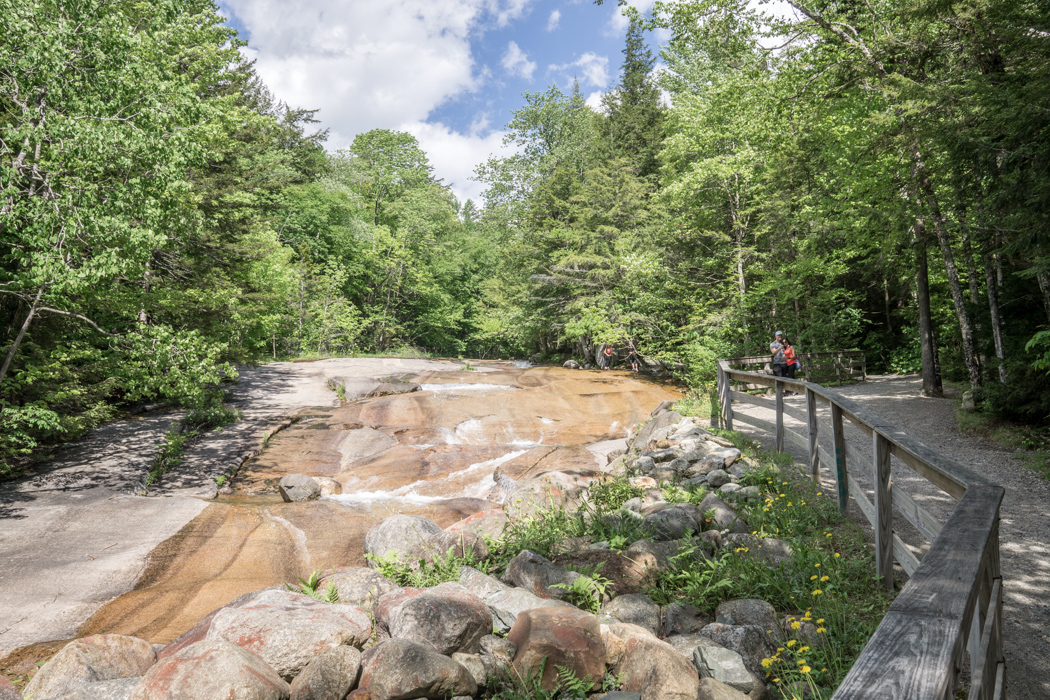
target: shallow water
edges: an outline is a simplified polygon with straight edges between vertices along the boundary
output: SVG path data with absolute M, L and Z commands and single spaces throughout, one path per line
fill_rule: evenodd
M 107 604 L 80 629 L 81 634 L 105 632 L 134 635 L 156 643 L 168 643 L 214 609 L 247 592 L 308 576 L 312 571 L 337 566 L 364 565 L 363 542 L 366 531 L 381 518 L 398 512 L 425 515 L 444 527 L 481 510 L 496 507 L 515 481 L 553 470 L 595 470 L 600 465 L 587 445 L 624 437 L 632 426 L 646 419 L 654 405 L 678 394 L 672 386 L 646 381 L 626 372 L 569 370 L 557 367 L 519 367 L 504 363 L 475 362 L 484 372 L 424 372 L 409 379 L 421 385 L 422 391 L 353 401 L 337 408 L 303 410 L 300 421 L 272 438 L 261 455 L 244 466 L 233 483 L 233 492 L 211 503 L 204 512 L 154 551 L 134 590 Z M 344 494 L 306 503 L 284 503 L 275 491 L 279 479 L 295 472 L 339 480 Z

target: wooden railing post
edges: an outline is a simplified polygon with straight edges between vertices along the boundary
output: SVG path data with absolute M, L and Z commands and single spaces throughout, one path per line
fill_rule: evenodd
M 838 507 L 841 514 L 846 516 L 848 508 L 849 493 L 846 448 L 842 410 L 836 403 L 832 402 L 831 407 L 831 414 L 837 491 L 838 499 Z
M 720 368 L 719 375 L 721 378 L 721 396 L 722 418 L 723 425 L 726 430 L 733 430 L 733 417 L 732 408 L 731 385 L 729 375 Z
M 811 478 L 818 487 L 820 484 L 820 474 L 819 470 L 820 466 L 818 444 L 818 423 L 816 405 L 816 394 L 808 388 L 806 389 L 808 424 L 809 462 Z
M 782 382 L 778 380 L 775 387 L 776 395 L 775 404 L 776 402 L 776 448 L 777 452 L 784 452 L 784 388 Z
M 873 476 L 876 520 L 875 526 L 876 552 L 876 575 L 882 577 L 883 587 L 893 590 L 893 564 L 891 466 L 890 442 L 875 430 L 873 434 L 874 470 Z

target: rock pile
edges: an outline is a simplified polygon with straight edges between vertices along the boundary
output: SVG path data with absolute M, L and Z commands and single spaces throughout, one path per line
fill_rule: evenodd
M 642 593 L 687 541 L 693 556 L 705 558 L 754 536 L 730 504 L 758 495 L 737 482 L 754 465 L 729 443 L 707 433 L 693 421 L 663 407 L 630 438 L 627 451 L 599 470 L 550 473 L 512 487 L 503 510 L 481 512 L 445 529 L 423 517 L 396 514 L 376 524 L 364 539 L 370 567 L 347 567 L 326 571 L 319 590 L 333 584 L 340 602 L 330 603 L 279 587 L 249 593 L 208 615 L 186 634 L 157 651 L 143 639 L 101 634 L 72 642 L 43 667 L 25 689 L 25 698 L 46 699 L 162 700 L 184 698 L 385 700 L 419 698 L 470 698 L 507 679 L 537 676 L 544 689 L 555 688 L 560 667 L 591 683 L 592 697 L 656 700 L 735 700 L 767 697 L 761 660 L 772 655 L 786 628 L 774 609 L 762 600 L 735 600 L 719 606 L 714 620 L 690 605 L 658 605 Z M 630 470 L 642 474 L 631 481 L 646 491 L 609 517 L 640 519 L 647 537 L 617 551 L 589 540 L 569 541 L 553 561 L 525 549 L 510 561 L 500 578 L 464 565 L 458 579 L 429 588 L 403 588 L 377 571 L 376 558 L 391 558 L 409 567 L 450 549 L 460 555 L 470 550 L 479 562 L 489 556 L 485 537 L 498 538 L 510 519 L 537 516 L 551 503 L 571 509 L 588 501 L 590 486 L 611 474 L 623 477 Z M 598 615 L 568 603 L 567 586 L 598 565 L 610 584 Z M 700 482 L 715 490 L 698 506 L 667 501 L 664 486 Z M 317 498 L 321 489 L 304 478 L 282 480 L 281 493 L 287 499 Z M 755 550 L 772 566 L 791 554 L 785 543 L 766 539 Z M 608 673 L 622 681 L 620 690 L 603 696 L 599 692 Z

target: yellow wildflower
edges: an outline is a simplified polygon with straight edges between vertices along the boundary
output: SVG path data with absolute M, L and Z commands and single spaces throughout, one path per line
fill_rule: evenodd
M 801 628 L 801 623 L 797 621 L 795 621 L 791 623 L 791 627 L 793 630 L 797 630 Z
M 795 640 L 789 640 L 786 644 L 788 648 L 790 648 L 794 646 L 798 642 Z
M 825 621 L 825 619 L 824 618 L 820 618 L 815 621 L 819 624 L 823 624 Z
M 817 580 L 818 576 L 816 575 L 812 575 L 810 578 L 810 580 Z
M 819 589 L 814 589 L 816 590 L 812 591 L 812 595 L 816 596 L 821 595 L 822 595 L 823 591 Z
M 826 632 L 826 628 L 822 627 L 818 627 L 816 630 L 817 633 L 823 634 Z
M 829 576 L 825 575 L 820 578 L 821 583 L 822 582 L 825 582 L 829 580 L 830 578 Z
M 807 665 L 803 665 L 800 670 L 801 670 L 801 672 L 805 674 L 809 674 L 811 672 L 811 668 Z
M 761 662 L 761 666 L 766 669 L 770 668 L 771 667 L 773 662 L 772 659 L 768 658 L 764 658 Z

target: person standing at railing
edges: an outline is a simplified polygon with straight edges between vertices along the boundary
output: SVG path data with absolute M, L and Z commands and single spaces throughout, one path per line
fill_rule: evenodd
M 797 358 L 795 348 L 788 338 L 784 337 L 782 341 L 784 355 L 786 360 L 786 371 L 785 376 L 794 380 L 797 369 L 801 366 Z
M 784 352 L 785 348 L 783 343 L 784 335 L 782 331 L 776 331 L 774 340 L 770 345 L 770 351 L 772 355 L 772 368 L 774 376 L 783 377 L 787 376 L 787 360 Z

